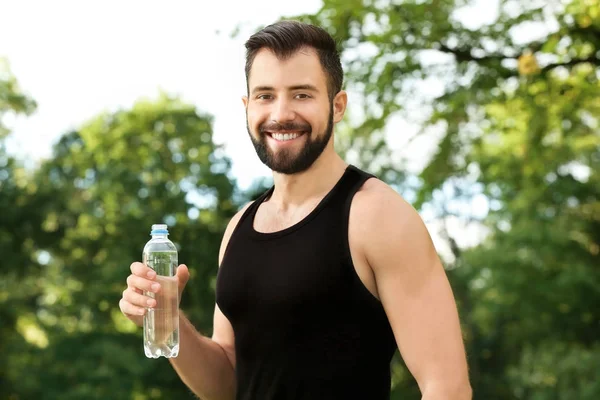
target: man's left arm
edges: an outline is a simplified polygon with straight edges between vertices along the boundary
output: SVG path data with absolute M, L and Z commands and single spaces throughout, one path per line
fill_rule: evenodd
M 377 181 L 372 189 L 362 193 L 360 217 L 361 242 L 364 256 L 373 271 L 379 296 L 394 332 L 401 356 L 419 385 L 423 400 L 470 400 L 472 396 L 468 373 L 468 369 L 457 308 L 451 287 L 426 227 L 417 212 L 392 189 Z

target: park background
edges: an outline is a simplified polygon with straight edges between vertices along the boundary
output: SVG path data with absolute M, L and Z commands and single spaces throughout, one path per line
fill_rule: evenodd
M 600 8 L 599 0 L 395 0 L 211 2 L 189 1 L 0 1 L 0 382 L 0 400 L 93 399 L 137 400 L 193 398 L 164 359 L 151 360 L 144 358 L 140 331 L 119 313 L 118 304 L 131 261 L 139 260 L 151 223 L 166 222 L 193 276 L 182 298 L 182 308 L 201 332 L 210 336 L 218 248 L 226 222 L 240 207 L 270 185 L 269 171 L 258 161 L 247 135 L 241 97 L 245 93 L 243 41 L 256 29 L 284 17 L 319 23 L 339 40 L 351 104 L 345 120 L 336 127 L 336 146 L 351 162 L 376 174 L 402 194 L 422 214 L 443 260 L 458 303 L 475 399 L 592 400 L 600 398 Z M 419 400 L 418 386 L 397 355 L 393 363 L 393 399 Z

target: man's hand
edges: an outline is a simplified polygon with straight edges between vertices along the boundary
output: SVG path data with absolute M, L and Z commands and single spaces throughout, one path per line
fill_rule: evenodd
M 148 307 L 152 308 L 158 304 L 155 298 L 145 295 L 143 292 L 158 293 L 162 290 L 161 285 L 157 279 L 157 275 L 154 270 L 139 262 L 133 262 L 130 267 L 131 273 L 127 278 L 127 287 L 123 292 L 119 305 L 121 312 L 130 320 L 138 326 L 142 326 L 143 322 L 143 317 Z M 189 279 L 189 270 L 184 264 L 180 264 L 176 271 L 176 275 L 178 287 L 178 299 L 181 299 L 181 295 Z

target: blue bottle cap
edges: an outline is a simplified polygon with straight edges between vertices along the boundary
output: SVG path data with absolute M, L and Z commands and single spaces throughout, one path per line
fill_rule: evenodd
M 158 234 L 168 234 L 167 224 L 153 224 L 151 230 L 151 235 Z

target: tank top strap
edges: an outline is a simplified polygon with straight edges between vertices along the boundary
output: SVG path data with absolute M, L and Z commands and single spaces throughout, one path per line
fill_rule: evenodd
M 366 172 L 350 164 L 341 180 L 337 186 L 336 191 L 330 200 L 333 205 L 344 212 L 344 217 L 347 217 L 351 201 L 354 195 L 369 178 L 376 178 L 376 176 Z
M 332 199 L 332 205 L 335 209 L 334 213 L 335 222 L 339 228 L 339 240 L 341 244 L 345 265 L 349 266 L 353 271 L 354 267 L 350 248 L 349 235 L 350 211 L 353 199 L 355 195 L 361 188 L 367 180 L 373 178 L 377 179 L 377 176 L 366 172 L 352 165 L 350 165 L 345 175 L 345 180 L 339 189 L 335 199 Z M 372 296 L 367 296 L 370 302 L 379 304 L 378 300 Z M 362 292 L 366 294 L 366 290 L 363 286 Z
M 272 186 L 262 194 L 255 200 L 251 203 L 242 215 L 235 229 L 231 236 L 239 232 L 248 233 L 252 233 L 253 230 L 252 227 L 255 215 L 259 207 L 265 200 L 271 196 L 274 190 L 274 186 Z

